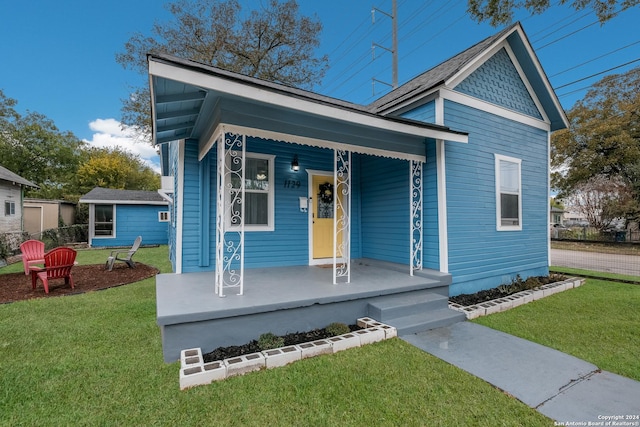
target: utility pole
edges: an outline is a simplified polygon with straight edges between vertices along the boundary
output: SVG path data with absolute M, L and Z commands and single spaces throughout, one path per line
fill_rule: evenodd
M 375 10 L 392 19 L 392 48 L 384 47 L 372 41 L 372 49 L 373 59 L 375 59 L 375 47 L 378 47 L 392 53 L 392 84 L 389 84 L 376 79 L 372 77 L 372 85 L 374 85 L 374 93 L 375 91 L 375 82 L 383 83 L 395 89 L 398 87 L 398 50 L 397 27 L 397 0 L 392 0 L 392 13 L 390 14 L 375 7 L 372 8 L 372 23 L 375 23 Z

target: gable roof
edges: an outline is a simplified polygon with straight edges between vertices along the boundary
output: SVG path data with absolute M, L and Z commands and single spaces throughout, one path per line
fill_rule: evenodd
M 125 204 L 138 204 L 161 205 L 166 205 L 169 203 L 157 193 L 153 191 L 130 190 L 111 189 L 107 188 L 96 187 L 80 198 L 79 202 L 91 204 L 102 203 Z
M 18 175 L 0 165 L 0 180 L 2 180 L 25 186 L 29 186 L 35 188 L 40 188 L 37 185 Z
M 457 73 L 467 64 L 487 49 L 498 40 L 511 30 L 514 26 L 507 28 L 496 34 L 487 38 L 430 69 L 381 97 L 369 105 L 370 111 L 380 114 L 387 109 L 400 103 L 406 100 L 428 92 L 437 87 L 445 84 L 445 82 Z
M 461 79 L 467 75 L 468 69 L 488 59 L 487 55 L 504 44 L 508 45 L 531 86 L 535 95 L 539 100 L 550 123 L 552 131 L 568 127 L 568 120 L 560 103 L 530 43 L 520 23 L 516 23 L 485 39 L 425 72 L 373 102 L 367 107 L 376 114 L 390 114 L 400 106 L 411 102 L 436 91 L 440 88 L 453 88 Z

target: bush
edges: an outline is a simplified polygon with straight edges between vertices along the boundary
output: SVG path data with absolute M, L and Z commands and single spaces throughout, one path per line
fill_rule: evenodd
M 349 326 L 343 323 L 334 322 L 325 327 L 325 331 L 329 334 L 333 336 L 341 335 L 346 334 L 350 332 L 350 330 Z
M 258 345 L 261 351 L 263 351 L 276 348 L 283 347 L 285 342 L 284 338 L 277 336 L 270 332 L 260 335 L 258 341 Z

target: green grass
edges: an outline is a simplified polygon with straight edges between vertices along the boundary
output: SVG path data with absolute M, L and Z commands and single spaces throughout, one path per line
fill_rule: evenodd
M 617 281 L 640 282 L 640 277 L 636 276 L 624 275 L 614 273 L 595 271 L 574 268 L 557 266 L 551 266 L 549 271 L 570 275 L 583 276 L 597 278 L 607 279 L 611 279 Z
M 601 369 L 613 372 L 640 381 L 640 359 L 638 355 L 638 328 L 640 324 L 640 286 L 593 279 L 588 279 L 582 287 L 563 292 L 508 311 L 477 319 L 476 322 L 559 350 L 595 364 Z
M 183 391 L 179 390 L 178 377 L 179 363 L 163 364 L 159 329 L 155 322 L 155 281 L 151 278 L 131 285 L 73 296 L 32 300 L 0 305 L 0 425 L 298 425 L 341 426 L 356 425 L 428 425 L 547 426 L 550 420 L 486 383 L 398 339 L 391 340 L 331 355 L 304 360 L 283 368 L 262 371 Z M 135 257 L 168 272 L 167 247 L 141 249 Z M 79 251 L 78 262 L 89 264 L 105 262 L 107 250 Z M 0 269 L 3 274 L 15 266 Z

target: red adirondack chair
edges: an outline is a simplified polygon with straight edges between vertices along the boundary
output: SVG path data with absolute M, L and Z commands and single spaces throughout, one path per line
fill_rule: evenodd
M 22 253 L 22 258 L 25 274 L 28 275 L 30 271 L 32 265 L 39 264 L 44 264 L 45 245 L 43 242 L 36 240 L 27 240 L 20 245 L 20 249 Z
M 71 274 L 71 270 L 74 265 L 77 252 L 71 248 L 61 247 L 52 250 L 44 255 L 44 268 L 35 267 L 31 268 L 32 282 L 32 288 L 36 289 L 37 280 L 40 279 L 44 285 L 45 293 L 49 294 L 48 280 L 65 278 L 65 284 L 70 284 L 72 289 L 74 289 L 73 279 Z

